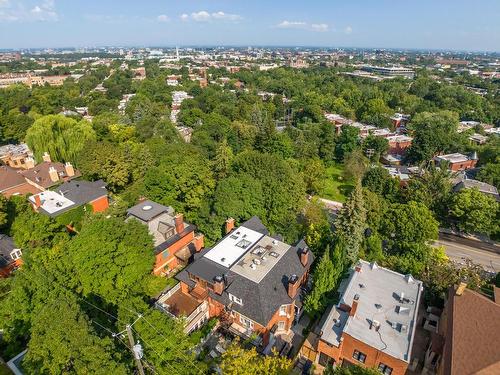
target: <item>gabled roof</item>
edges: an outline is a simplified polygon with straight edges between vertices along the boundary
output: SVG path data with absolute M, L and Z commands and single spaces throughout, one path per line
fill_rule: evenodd
M 15 245 L 13 238 L 10 237 L 4 234 L 0 234 L 0 268 L 4 267 L 10 263 L 12 259 L 11 260 L 11 255 L 10 255 L 13 250 L 17 248 Z
M 46 189 L 56 185 L 64 180 L 68 180 L 76 178 L 81 176 L 81 173 L 76 169 L 74 169 L 74 176 L 69 176 L 67 175 L 65 167 L 63 163 L 57 162 L 50 162 L 44 161 L 33 168 L 26 170 L 20 172 L 25 178 Z M 55 182 L 51 180 L 49 170 L 51 167 L 55 168 L 59 176 L 59 180 Z
M 484 296 L 466 288 L 461 295 L 456 295 L 454 288 L 450 288 L 447 309 L 448 327 L 445 342 L 443 358 L 444 374 L 462 375 L 471 374 L 500 374 L 500 305 Z
M 26 184 L 24 177 L 20 174 L 15 169 L 8 166 L 0 166 L 0 192 L 25 184 Z

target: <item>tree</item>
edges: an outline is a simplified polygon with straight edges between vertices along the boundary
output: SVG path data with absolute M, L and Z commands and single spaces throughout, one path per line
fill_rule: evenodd
M 74 163 L 77 155 L 83 148 L 86 142 L 95 140 L 96 136 L 91 124 L 84 120 L 77 122 L 76 120 L 60 115 L 49 115 L 38 118 L 28 130 L 26 136 L 26 141 L 33 152 L 37 160 L 41 160 L 43 153 L 48 152 L 55 161 L 70 161 Z
M 500 159 L 499 162 L 485 164 L 480 170 L 476 178 L 480 181 L 485 182 L 496 187 L 498 189 L 500 189 Z
M 443 152 L 455 152 L 463 148 L 463 138 L 457 132 L 459 119 L 456 113 L 448 111 L 441 111 L 433 113 L 427 112 L 417 113 L 408 126 L 414 137 L 412 144 L 407 153 L 406 157 L 410 162 L 417 163 L 430 161 L 436 154 Z
M 6 198 L 2 195 L 0 195 L 0 228 L 4 227 L 7 224 L 8 220 L 8 205 L 7 207 L 8 202 Z
M 265 217 L 265 196 L 264 198 L 262 183 L 247 174 L 239 174 L 225 178 L 218 183 L 214 196 L 214 211 L 217 216 L 225 220 L 230 217 L 234 218 L 236 222 L 240 222 L 254 216 Z
M 370 160 L 374 161 L 378 161 L 380 157 L 386 153 L 389 147 L 389 143 L 387 139 L 379 136 L 374 136 L 370 134 L 363 140 L 362 147 L 363 151 L 368 157 L 370 152 L 371 154 Z
M 143 292 L 147 275 L 151 273 L 154 261 L 154 252 L 153 243 L 146 226 L 134 220 L 125 222 L 120 218 L 106 218 L 100 215 L 89 218 L 90 222 L 85 223 L 81 231 L 68 245 L 67 250 L 72 259 L 73 269 L 80 288 L 84 295 L 98 294 L 106 296 L 107 302 L 117 304 L 132 295 Z M 100 277 L 95 277 L 96 273 Z
M 314 272 L 313 279 L 313 288 L 310 294 L 309 293 L 304 302 L 306 311 L 314 317 L 323 311 L 327 304 L 326 296 L 336 288 L 338 279 L 341 274 L 343 268 L 341 251 L 341 247 L 337 245 L 334 250 L 333 257 L 329 246 L 327 246 L 319 263 Z
M 303 179 L 306 185 L 306 190 L 308 193 L 313 195 L 318 193 L 321 189 L 323 185 L 323 180 L 325 172 L 326 171 L 323 162 L 319 159 L 306 159 L 304 163 L 302 170 Z
M 391 201 L 395 201 L 399 195 L 399 179 L 392 177 L 387 169 L 376 166 L 378 167 L 373 167 L 368 170 L 363 177 L 362 181 L 362 185 L 369 190 Z
M 351 152 L 358 147 L 359 129 L 351 126 L 343 126 L 342 131 L 336 142 L 335 147 L 335 153 L 337 160 L 342 161 L 347 154 Z
M 229 172 L 231 163 L 233 156 L 233 152 L 231 148 L 227 143 L 227 139 L 224 138 L 220 143 L 217 148 L 213 164 L 214 173 L 218 179 L 226 177 Z
M 48 300 L 45 305 L 33 319 L 31 330 L 31 336 L 28 346 L 28 351 L 22 366 L 30 373 L 49 374 L 71 373 L 76 374 L 82 373 L 103 374 L 126 374 L 130 372 L 123 364 L 116 362 L 116 351 L 110 337 L 99 338 L 95 333 L 87 316 L 81 310 L 77 303 L 72 297 L 71 301 L 67 295 L 57 300 Z
M 271 356 L 263 356 L 259 355 L 254 347 L 249 350 L 242 348 L 236 339 L 226 350 L 222 356 L 222 359 L 220 367 L 223 374 L 228 375 L 284 375 L 288 374 L 292 366 L 292 362 L 286 357 L 277 355 Z
M 368 167 L 368 161 L 360 149 L 355 149 L 346 155 L 344 159 L 344 170 L 343 174 L 346 179 L 355 182 L 360 181 L 363 177 Z
M 452 219 L 456 220 L 458 228 L 462 231 L 468 233 L 480 233 L 489 234 L 499 229 L 497 220 L 498 210 L 498 202 L 492 197 L 482 193 L 477 189 L 472 189 L 464 189 L 457 193 L 453 198 L 450 207 L 450 215 Z
M 158 166 L 149 169 L 144 176 L 143 186 L 143 193 L 151 199 L 163 204 L 171 205 L 179 211 L 189 213 L 198 210 L 203 204 L 204 200 L 213 193 L 215 182 L 208 160 L 195 148 L 184 145 L 174 145 L 169 148 L 169 153 L 160 159 Z
M 337 217 L 334 224 L 337 236 L 344 245 L 345 247 L 347 257 L 350 262 L 355 262 L 362 242 L 366 225 L 366 210 L 364 206 L 363 192 L 362 191 L 361 184 L 358 182 L 345 204 L 344 204 Z
M 433 214 L 424 204 L 412 201 L 407 204 L 392 204 L 386 214 L 383 222 L 381 231 L 386 237 L 392 245 L 393 249 L 397 251 L 403 252 L 416 244 L 425 244 L 431 240 L 437 239 L 438 235 L 438 224 Z
M 374 124 L 380 127 L 388 126 L 390 123 L 389 116 L 393 114 L 393 110 L 390 109 L 386 104 L 383 99 L 379 98 L 375 98 L 367 101 L 364 106 L 360 109 L 359 114 L 359 118 L 365 123 Z

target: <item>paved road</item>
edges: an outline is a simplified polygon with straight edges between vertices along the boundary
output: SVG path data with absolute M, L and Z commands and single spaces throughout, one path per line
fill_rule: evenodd
M 435 242 L 437 245 L 444 246 L 446 253 L 450 258 L 452 260 L 459 263 L 463 263 L 463 258 L 469 258 L 475 263 L 483 266 L 485 270 L 492 272 L 500 272 L 500 255 L 490 250 L 483 250 L 481 243 L 474 243 L 467 242 L 467 244 L 461 242 L 451 241 L 443 238 Z

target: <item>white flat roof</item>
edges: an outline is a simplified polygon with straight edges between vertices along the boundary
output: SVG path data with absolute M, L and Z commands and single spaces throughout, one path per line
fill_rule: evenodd
M 50 190 L 46 190 L 36 195 L 39 195 L 41 200 L 41 208 L 47 212 L 47 213 L 52 214 L 73 206 L 75 203 L 69 199 L 58 193 Z M 29 197 L 30 201 L 35 204 L 35 194 Z
M 204 255 L 207 258 L 219 264 L 228 268 L 232 266 L 239 258 L 265 235 L 248 228 L 240 226 L 228 235 L 213 248 Z
M 322 339 L 334 345 L 338 346 L 340 342 L 340 336 L 345 333 L 379 350 L 408 363 L 411 358 L 411 351 L 422 287 L 422 282 L 415 279 L 409 275 L 404 275 L 368 262 L 360 260 L 358 265 L 362 268 L 360 272 L 352 271 L 348 284 L 337 306 L 332 308 L 322 328 Z M 339 309 L 341 304 L 352 306 L 355 297 L 358 301 L 358 307 L 353 317 Z M 379 325 L 378 331 L 370 325 L 373 320 Z

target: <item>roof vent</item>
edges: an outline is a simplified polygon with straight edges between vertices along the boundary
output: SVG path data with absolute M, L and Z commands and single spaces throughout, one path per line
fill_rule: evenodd
M 256 265 L 252 263 L 251 265 L 250 263 L 250 268 L 254 270 L 256 269 Z
M 357 301 L 357 299 L 358 301 L 360 297 L 359 294 L 355 294 L 353 298 L 353 299 Z
M 411 274 L 407 274 L 406 276 L 405 274 L 405 279 L 407 283 L 413 282 L 414 280 Z
M 370 325 L 370 329 L 374 329 L 375 331 L 379 331 L 380 327 L 380 322 L 376 320 L 373 320 Z
M 359 286 L 361 289 L 365 289 L 365 285 L 361 283 L 360 282 Z
M 152 209 L 152 206 L 150 205 L 146 205 L 142 207 L 143 212 L 144 211 L 148 211 Z

